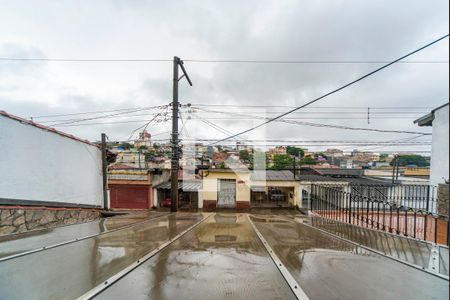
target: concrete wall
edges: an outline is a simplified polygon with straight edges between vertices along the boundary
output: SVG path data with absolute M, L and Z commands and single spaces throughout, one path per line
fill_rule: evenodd
M 0 115 L 0 143 L 1 147 L 0 160 L 0 203 L 7 203 L 11 200 L 23 200 L 32 205 L 31 201 L 40 201 L 58 205 L 102 206 L 102 175 L 101 152 L 97 147 L 51 132 Z
M 434 112 L 435 117 L 432 124 L 433 129 L 432 142 L 431 170 L 430 179 L 430 185 L 436 186 L 440 183 L 444 183 L 444 177 L 447 181 L 449 178 L 449 107 L 448 105 Z

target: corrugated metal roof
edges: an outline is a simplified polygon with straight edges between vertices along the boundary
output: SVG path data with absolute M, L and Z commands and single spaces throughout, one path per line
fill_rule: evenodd
M 359 177 L 363 175 L 363 170 L 361 169 L 341 169 L 325 168 L 321 168 L 319 169 L 315 169 L 318 173 L 322 175 L 337 176 L 344 176 Z
M 202 187 L 202 181 L 198 180 L 194 181 L 190 180 L 192 181 L 179 181 L 178 185 L 180 190 L 187 191 L 197 191 L 201 189 Z M 169 181 L 170 182 L 165 182 L 157 186 L 154 187 L 158 189 L 163 189 L 170 190 L 171 188 L 171 182 Z
M 251 186 L 251 191 L 256 192 L 266 192 L 266 190 L 265 186 Z
M 296 176 L 297 179 L 301 181 L 305 182 L 347 182 L 351 184 L 381 184 L 380 180 L 375 180 L 368 178 L 364 177 L 354 178 L 348 178 L 344 177 L 340 178 L 333 177 L 320 175 L 303 175 L 299 174 L 301 175 Z
M 292 172 L 288 170 L 263 170 L 259 171 L 256 171 L 252 172 L 251 176 L 251 180 L 258 181 L 291 181 L 295 180 Z
M 249 170 L 244 168 L 240 169 L 234 169 L 210 168 L 208 171 L 208 172 L 213 173 L 246 173 L 250 172 Z
M 336 178 L 325 176 L 320 175 L 304 174 L 305 175 L 299 174 L 301 175 L 295 176 L 301 181 L 321 182 L 331 182 L 329 181 L 338 182 L 348 182 L 348 178 Z

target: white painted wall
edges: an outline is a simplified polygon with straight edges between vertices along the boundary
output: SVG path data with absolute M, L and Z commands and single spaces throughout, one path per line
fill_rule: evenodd
M 432 124 L 432 153 L 431 160 L 430 183 L 432 185 L 436 185 L 440 183 L 444 183 L 444 177 L 447 181 L 449 178 L 449 107 L 448 105 L 434 112 L 435 117 Z
M 30 200 L 88 205 L 102 206 L 102 175 L 101 152 L 97 147 L 59 135 L 0 115 L 0 199 Z

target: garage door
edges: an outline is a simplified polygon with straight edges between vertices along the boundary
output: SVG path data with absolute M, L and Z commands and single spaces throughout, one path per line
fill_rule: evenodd
M 134 209 L 146 209 L 151 208 L 150 193 L 148 186 L 117 185 L 110 185 L 110 204 L 111 208 Z
M 217 207 L 222 208 L 235 208 L 236 206 L 236 183 L 235 179 L 218 179 L 218 196 Z

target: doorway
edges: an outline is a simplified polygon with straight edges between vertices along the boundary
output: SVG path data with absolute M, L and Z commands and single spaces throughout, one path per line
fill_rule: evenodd
M 217 207 L 220 208 L 235 208 L 236 206 L 236 180 L 234 179 L 218 179 Z

